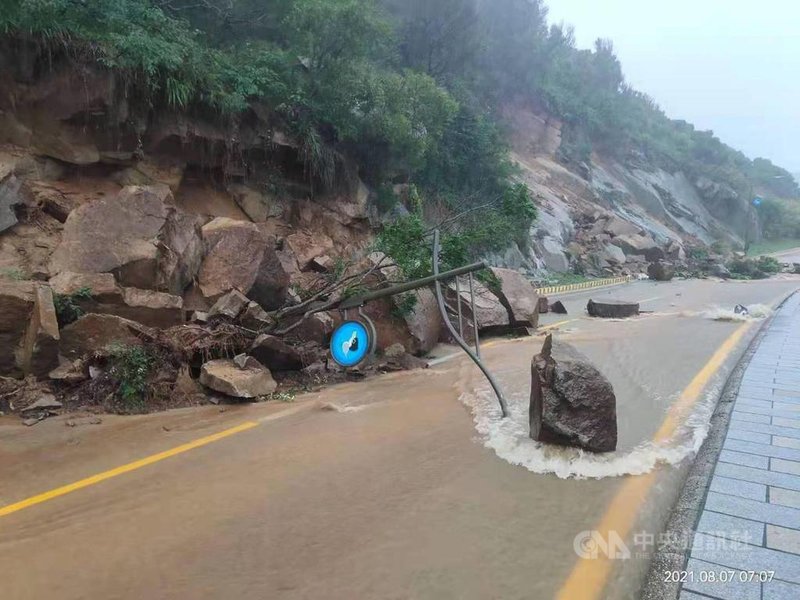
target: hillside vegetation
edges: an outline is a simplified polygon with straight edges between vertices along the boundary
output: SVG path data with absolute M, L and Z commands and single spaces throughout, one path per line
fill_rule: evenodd
M 797 198 L 800 191 L 788 172 L 763 159 L 750 160 L 706 131 L 698 131 L 689 123 L 669 119 L 650 98 L 627 85 L 610 41 L 598 40 L 593 50 L 577 50 L 571 29 L 547 23 L 547 9 L 540 0 L 240 0 L 20 0 L 0 14 L 3 47 L 23 57 L 35 72 L 62 58 L 112 69 L 124 83 L 129 98 L 154 110 L 178 110 L 232 123 L 255 101 L 270 108 L 301 143 L 302 152 L 315 178 L 332 182 L 340 154 L 356 160 L 363 177 L 391 209 L 391 185 L 409 183 L 419 204 L 408 219 L 466 213 L 456 227 L 462 249 L 497 249 L 512 240 L 524 243 L 527 229 L 536 212 L 529 194 L 513 183 L 513 172 L 497 111 L 502 101 L 519 96 L 560 118 L 564 124 L 560 159 L 577 167 L 596 149 L 620 159 L 648 163 L 728 185 L 742 198 L 758 193 L 774 198 Z M 793 210 L 793 203 L 770 203 L 777 210 Z M 408 230 L 425 233 L 418 223 L 410 223 Z

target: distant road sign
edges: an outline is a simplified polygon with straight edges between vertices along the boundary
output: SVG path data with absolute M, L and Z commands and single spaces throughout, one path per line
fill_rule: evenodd
M 370 333 L 365 325 L 358 321 L 346 321 L 333 332 L 330 345 L 331 354 L 335 362 L 345 368 L 353 367 L 359 364 L 366 358 L 370 351 L 373 343 Z

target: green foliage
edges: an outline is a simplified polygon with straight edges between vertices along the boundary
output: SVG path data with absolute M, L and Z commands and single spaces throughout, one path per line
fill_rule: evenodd
M 59 326 L 63 327 L 77 320 L 84 315 L 84 311 L 80 305 L 80 301 L 92 300 L 92 293 L 90 288 L 84 287 L 69 295 L 57 294 L 54 295 L 54 306 Z
M 772 274 L 778 273 L 782 270 L 781 264 L 776 258 L 769 256 L 760 256 L 757 261 L 757 268 L 765 273 Z
M 772 199 L 765 199 L 757 209 L 758 216 L 762 226 L 764 237 L 768 239 L 789 239 L 800 240 L 800 200 Z M 800 241 L 794 245 L 800 245 Z
M 770 274 L 774 274 L 781 271 L 781 265 L 777 259 L 767 256 L 762 256 L 757 259 L 749 258 L 738 258 L 729 262 L 727 266 L 735 279 L 762 279 L 767 278 Z
M 143 412 L 148 394 L 148 381 L 157 362 L 156 356 L 145 347 L 116 344 L 108 348 L 109 353 L 110 367 L 109 375 L 117 385 L 116 395 L 124 412 Z

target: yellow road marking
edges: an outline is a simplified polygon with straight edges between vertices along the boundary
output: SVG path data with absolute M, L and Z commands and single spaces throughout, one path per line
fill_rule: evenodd
M 197 448 L 207 445 L 238 433 L 257 427 L 259 423 L 251 421 L 202 438 L 197 439 L 182 445 L 97 474 L 72 483 L 28 498 L 23 500 L 0 508 L 0 517 L 8 515 L 96 484 L 109 479 L 116 477 Z
M 698 372 L 673 405 L 653 439 L 656 444 L 664 443 L 673 436 L 684 414 L 696 403 L 708 383 L 736 347 L 752 323 L 746 323 L 733 332 L 716 351 L 702 369 Z M 642 506 L 646 500 L 649 492 L 656 480 L 656 471 L 651 471 L 646 474 L 627 478 L 615 496 L 598 525 L 594 527 L 604 539 L 608 539 L 609 532 L 613 531 L 623 539 L 627 538 Z M 558 600 L 596 600 L 602 596 L 613 565 L 611 559 L 599 554 L 597 559 L 579 559 L 557 596 Z
M 542 326 L 538 328 L 538 331 L 544 331 L 558 327 L 562 325 L 576 321 L 580 319 L 568 319 L 561 321 Z

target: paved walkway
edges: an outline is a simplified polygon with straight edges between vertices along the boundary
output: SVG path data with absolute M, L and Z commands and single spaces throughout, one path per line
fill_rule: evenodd
M 800 599 L 800 292 L 785 303 L 773 320 L 746 370 L 734 405 L 730 423 L 696 530 L 680 596 L 681 600 L 699 600 L 706 597 L 735 600 Z

